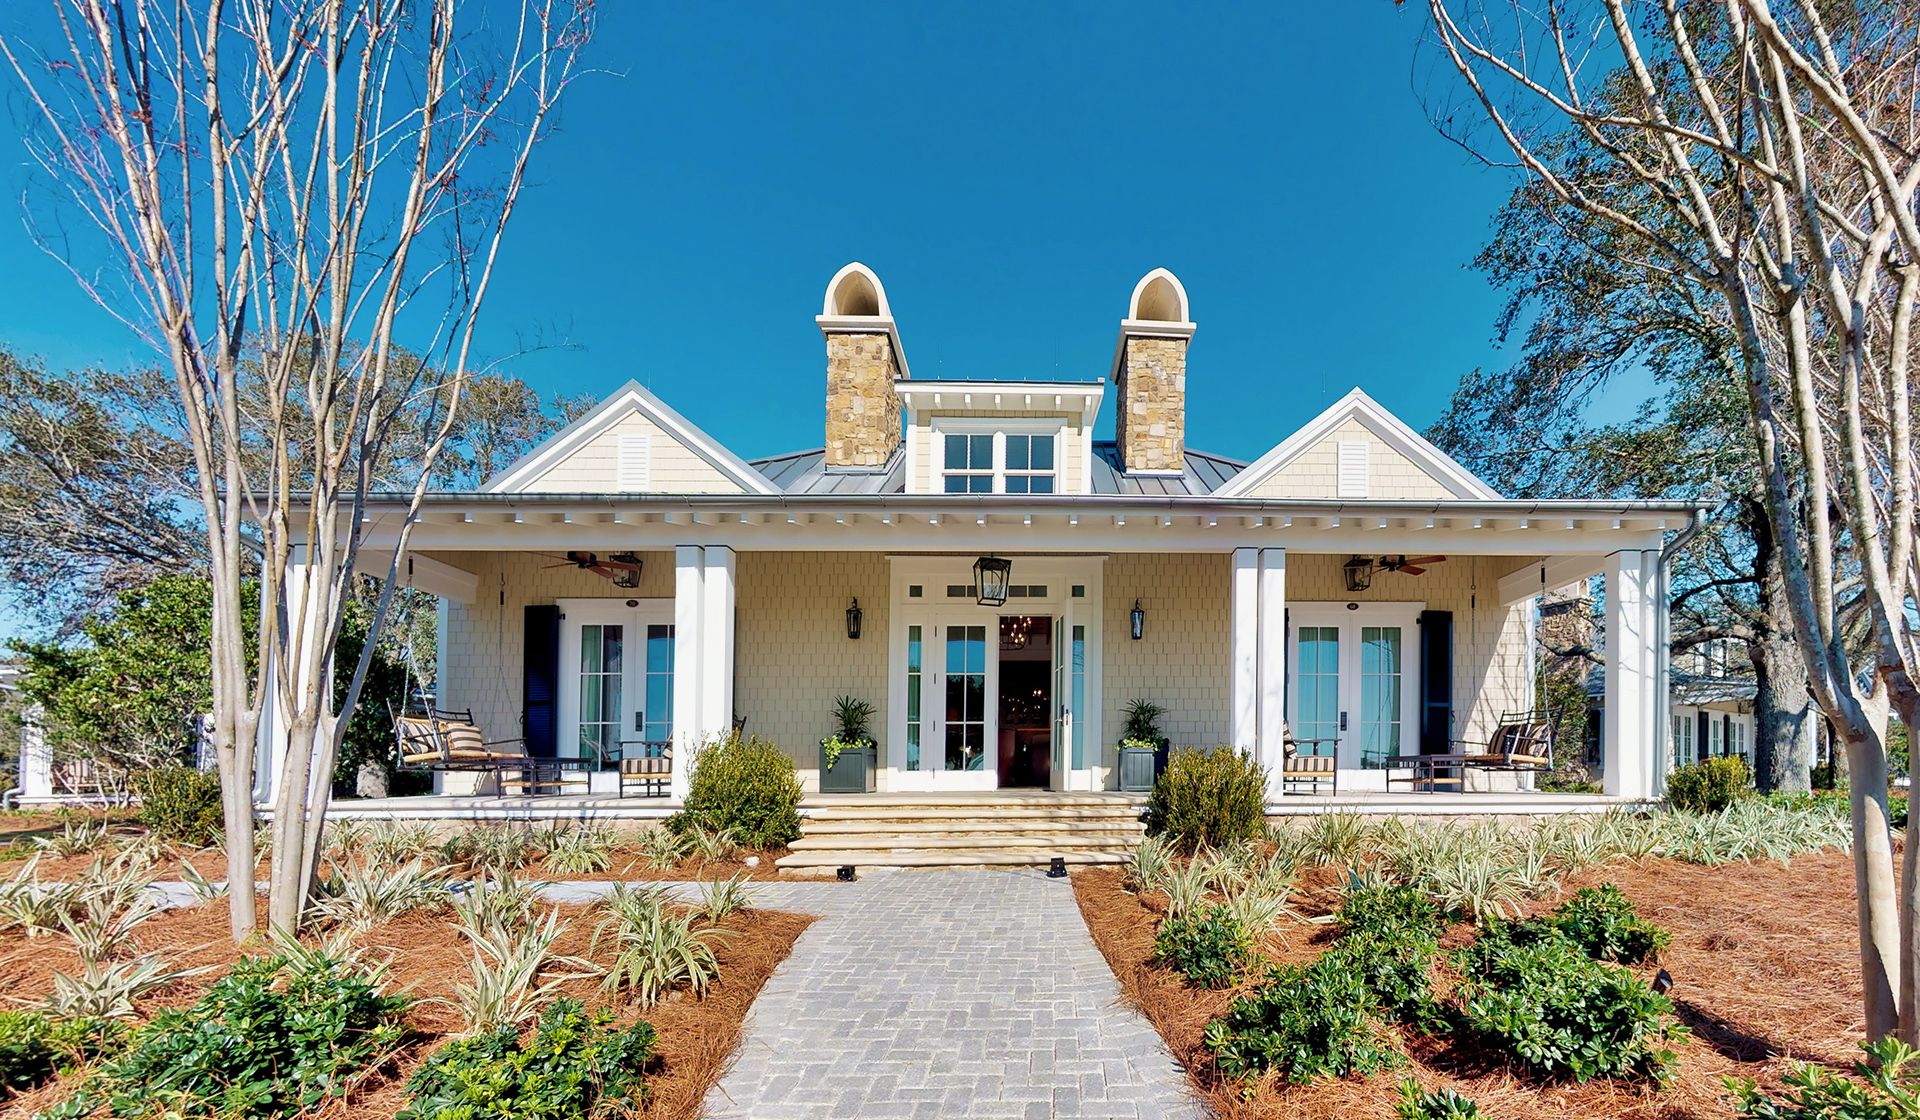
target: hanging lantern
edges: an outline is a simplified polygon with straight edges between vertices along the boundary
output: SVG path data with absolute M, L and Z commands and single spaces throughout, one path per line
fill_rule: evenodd
M 1135 602 L 1129 614 L 1131 639 L 1137 641 L 1143 639 L 1145 613 L 1142 607 L 1140 599 L 1136 598 Z
M 977 558 L 974 569 L 978 605 L 993 606 L 1003 606 L 1007 601 L 1010 583 L 1011 560 L 989 556 Z
M 1368 557 L 1354 556 L 1343 567 L 1346 589 L 1350 592 L 1364 592 L 1370 588 L 1375 563 Z
M 863 612 L 859 605 L 857 597 L 852 599 L 850 605 L 845 612 L 846 622 L 846 632 L 849 640 L 858 640 L 861 636 Z

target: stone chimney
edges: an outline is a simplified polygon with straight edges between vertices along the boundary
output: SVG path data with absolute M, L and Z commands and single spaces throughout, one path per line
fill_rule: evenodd
M 1135 474 L 1181 474 L 1184 470 L 1186 352 L 1195 327 L 1189 316 L 1187 296 L 1178 278 L 1162 267 L 1145 275 L 1133 290 L 1128 315 L 1122 322 L 1111 375 L 1118 386 L 1116 437 L 1125 471 Z
M 884 289 L 875 273 L 857 261 L 842 268 L 828 284 L 822 314 L 815 319 L 827 341 L 827 387 L 825 433 L 825 466 L 831 470 L 884 470 L 901 444 L 901 408 L 893 383 L 909 375 Z

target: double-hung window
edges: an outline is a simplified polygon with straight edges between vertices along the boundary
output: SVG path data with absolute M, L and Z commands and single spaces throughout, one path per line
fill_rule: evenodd
M 935 425 L 940 444 L 938 489 L 947 494 L 990 493 L 1013 494 L 1051 494 L 1059 491 L 1058 464 L 1059 428 L 1051 426 L 1018 428 L 1011 425 L 983 426 L 972 424 Z

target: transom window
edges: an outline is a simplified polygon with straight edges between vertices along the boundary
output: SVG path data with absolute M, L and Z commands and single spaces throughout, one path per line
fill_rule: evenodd
M 941 490 L 946 493 L 1051 494 L 1057 492 L 1057 431 L 941 430 Z

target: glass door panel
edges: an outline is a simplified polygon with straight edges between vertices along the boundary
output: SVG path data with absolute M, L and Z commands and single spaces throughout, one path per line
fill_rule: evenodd
M 646 627 L 646 652 L 643 693 L 645 704 L 639 715 L 639 737 L 646 743 L 664 745 L 671 742 L 673 723 L 674 625 L 651 624 Z M 658 748 L 649 748 L 649 755 L 658 756 Z
M 595 760 L 597 766 L 604 766 L 617 746 L 623 728 L 624 662 L 624 626 L 617 624 L 587 624 L 580 627 L 580 695 L 577 748 L 579 757 Z
M 921 772 L 922 745 L 924 729 L 923 706 L 924 668 L 924 627 L 921 623 L 907 626 L 906 704 L 905 770 L 912 772 Z
M 1336 626 L 1302 626 L 1297 630 L 1296 665 L 1296 712 L 1292 730 L 1303 752 L 1331 754 L 1341 731 L 1341 629 Z M 1324 740 L 1319 743 L 1307 743 L 1306 740 Z
M 944 769 L 951 771 L 982 771 L 986 769 L 988 720 L 987 658 L 987 637 L 989 629 L 986 625 L 954 625 L 945 628 L 945 687 L 946 697 Z
M 1362 626 L 1360 630 L 1360 693 L 1358 743 L 1361 755 L 1358 761 L 1361 766 L 1375 765 L 1402 752 L 1403 632 L 1399 626 Z
M 1068 679 L 1069 654 L 1066 641 L 1066 629 L 1064 619 L 1055 617 L 1052 629 L 1052 688 L 1050 698 L 1053 707 L 1050 778 L 1051 789 L 1062 790 L 1069 788 L 1067 757 L 1067 745 L 1073 722 L 1069 696 L 1070 683 Z

